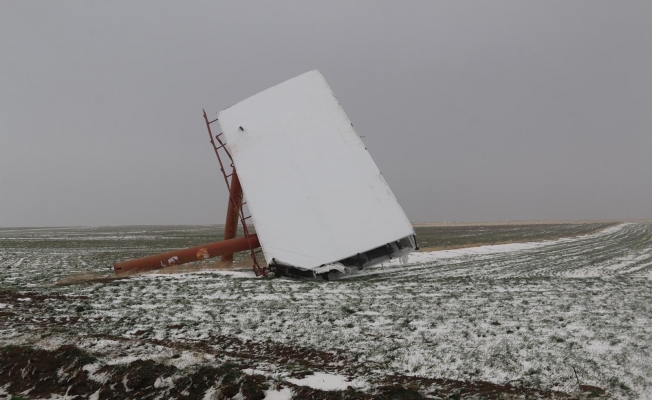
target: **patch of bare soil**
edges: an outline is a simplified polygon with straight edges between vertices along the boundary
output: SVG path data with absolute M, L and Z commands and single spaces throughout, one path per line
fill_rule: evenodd
M 0 303 L 17 304 L 21 304 L 22 301 L 38 302 L 40 303 L 49 299 L 64 300 L 88 299 L 88 296 L 72 295 L 65 295 L 55 292 L 51 293 L 29 292 L 0 291 Z
M 54 394 L 59 395 L 87 397 L 97 392 L 99 399 L 138 399 L 153 398 L 200 399 L 212 387 L 217 399 L 227 399 L 241 393 L 244 399 L 254 399 L 259 400 L 264 398 L 265 378 L 260 376 L 250 376 L 240 372 L 236 364 L 225 364 L 214 367 L 206 366 L 184 373 L 173 366 L 157 363 L 151 360 L 138 360 L 122 365 L 97 365 L 97 359 L 85 352 L 73 346 L 64 346 L 52 351 L 34 349 L 27 347 L 8 347 L 0 350 L 0 385 L 8 385 L 4 390 L 11 394 L 20 395 L 26 398 L 46 398 Z M 95 368 L 84 367 L 92 363 Z
M 140 399 L 151 398 L 200 399 L 210 392 L 215 399 L 228 399 L 235 398 L 261 400 L 265 398 L 264 390 L 277 389 L 281 386 L 293 388 L 294 399 L 396 399 L 414 399 L 437 398 L 460 399 L 466 398 L 483 399 L 506 399 L 529 398 L 537 399 L 560 398 L 604 398 L 605 391 L 597 387 L 581 386 L 582 392 L 574 396 L 564 393 L 483 382 L 471 382 L 400 376 L 394 376 L 379 380 L 374 389 L 364 392 L 351 388 L 341 391 L 324 391 L 277 381 L 260 375 L 248 375 L 242 371 L 248 365 L 235 363 L 222 363 L 218 365 L 204 365 L 183 370 L 151 360 L 137 360 L 126 364 L 114 365 L 103 364 L 98 358 L 72 345 L 66 345 L 54 350 L 43 350 L 20 346 L 11 346 L 0 349 L 0 384 L 6 392 L 26 398 L 46 398 L 52 395 L 86 398 L 94 393 L 98 399 Z
M 50 299 L 54 299 L 63 301 L 86 300 L 89 296 L 77 295 L 65 295 L 55 292 L 48 293 L 30 292 L 26 292 L 0 291 L 0 303 L 10 305 L 10 308 L 0 310 L 0 324 L 19 323 L 23 323 L 28 320 L 30 325 L 46 328 L 46 329 L 57 326 L 72 325 L 77 323 L 80 318 L 73 316 L 69 316 L 57 318 L 53 317 L 46 318 L 38 316 L 38 312 L 46 301 Z
M 341 369 L 341 365 L 354 366 L 355 362 L 345 355 L 340 353 L 333 353 L 270 342 L 264 342 L 244 341 L 236 337 L 220 335 L 213 335 L 208 340 L 180 342 L 168 340 L 150 339 L 146 337 L 149 332 L 144 330 L 135 332 L 139 338 L 135 340 L 138 347 L 144 344 L 152 344 L 172 349 L 176 351 L 188 350 L 200 353 L 218 355 L 240 360 L 248 364 L 264 362 L 306 371 L 315 370 L 326 370 L 330 369 L 334 371 Z M 123 342 L 134 342 L 134 339 L 111 335 L 93 335 L 93 337 Z M 180 329 L 184 325 L 169 325 L 169 329 Z
M 89 283 L 109 283 L 117 280 L 128 279 L 132 275 L 136 274 L 126 274 L 128 273 L 117 275 L 118 274 L 96 273 L 86 273 L 84 274 L 78 274 L 67 276 L 57 281 L 56 284 L 60 286 L 73 285 Z

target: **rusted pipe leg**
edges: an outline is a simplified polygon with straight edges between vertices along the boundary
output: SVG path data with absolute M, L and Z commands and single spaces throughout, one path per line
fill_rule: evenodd
M 150 256 L 142 258 L 120 262 L 114 264 L 114 269 L 116 273 L 120 273 L 136 271 L 145 271 L 159 269 L 167 267 L 206 259 L 242 251 L 248 251 L 251 247 L 256 248 L 260 246 L 257 236 L 255 234 L 248 237 L 242 237 L 193 247 Z
M 227 240 L 235 238 L 237 234 L 237 230 L 242 200 L 242 190 L 238 176 L 234 168 L 231 183 L 231 187 L 227 211 L 223 240 Z M 233 263 L 234 253 L 226 254 L 221 256 L 221 262 Z

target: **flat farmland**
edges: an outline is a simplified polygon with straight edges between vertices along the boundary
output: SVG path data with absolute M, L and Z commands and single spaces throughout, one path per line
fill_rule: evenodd
M 392 261 L 339 281 L 319 282 L 255 277 L 247 270 L 223 270 L 206 261 L 193 272 L 144 274 L 111 281 L 112 262 L 219 240 L 221 227 L 205 226 L 0 229 L 0 393 L 33 398 L 169 398 L 569 398 L 573 397 L 648 398 L 652 395 L 652 223 L 576 223 L 416 227 L 420 247 L 434 250 L 413 253 L 407 266 Z M 246 265 L 245 255 L 239 255 L 240 265 Z

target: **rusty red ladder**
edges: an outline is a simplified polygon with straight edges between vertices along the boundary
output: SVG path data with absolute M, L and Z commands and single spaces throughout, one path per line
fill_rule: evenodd
M 223 175 L 229 193 L 231 193 L 231 182 L 235 169 L 233 160 L 226 146 L 226 142 L 222 139 L 223 133 L 214 136 L 210 125 L 219 119 L 209 121 L 205 110 L 203 110 L 203 116 L 205 120 L 211 142 L 220 165 L 220 169 Z M 259 265 L 258 255 L 262 255 L 262 249 L 253 247 L 250 240 L 249 243 L 250 253 L 253 263 L 253 268 L 256 276 L 266 276 L 270 268 Z M 251 234 L 247 225 L 247 220 L 251 218 L 247 210 L 247 215 L 245 212 L 245 207 L 246 203 L 239 199 L 240 207 L 239 217 L 245 237 L 250 238 Z M 221 149 L 226 155 L 225 160 L 229 160 L 230 174 L 225 169 L 225 164 L 220 153 Z M 237 203 L 230 195 L 230 200 L 235 208 L 239 207 Z M 217 139 L 217 145 L 215 141 Z

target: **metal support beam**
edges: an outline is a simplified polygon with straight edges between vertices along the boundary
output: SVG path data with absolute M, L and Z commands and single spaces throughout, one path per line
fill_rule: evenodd
M 239 179 L 235 169 L 234 168 L 231 179 L 230 193 L 224 232 L 223 240 L 234 239 L 237 234 L 237 230 L 241 207 L 243 194 Z M 221 261 L 228 263 L 233 263 L 233 252 L 229 254 L 225 254 L 221 256 Z

